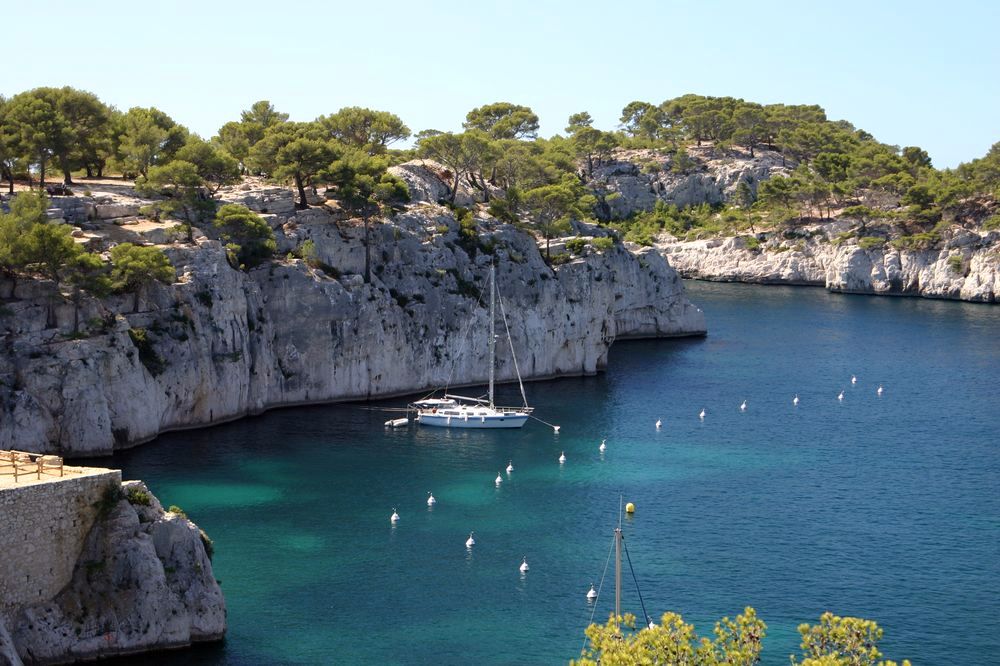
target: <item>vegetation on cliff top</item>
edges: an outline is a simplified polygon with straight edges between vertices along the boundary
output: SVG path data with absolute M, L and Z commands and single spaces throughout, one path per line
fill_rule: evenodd
M 598 220 L 616 227 L 627 239 L 649 245 L 661 230 L 678 236 L 755 233 L 761 228 L 790 229 L 803 222 L 830 218 L 834 211 L 857 225 L 856 235 L 873 248 L 891 240 L 896 247 L 933 246 L 946 226 L 957 223 L 988 229 L 1000 226 L 996 212 L 1000 189 L 1000 142 L 984 156 L 951 170 L 936 170 L 922 148 L 889 146 L 845 121 L 831 121 L 818 105 L 763 105 L 729 97 L 682 96 L 656 104 L 636 100 L 623 107 L 618 130 L 598 130 L 587 112 L 572 113 L 562 136 L 538 138 L 538 118 L 529 107 L 500 101 L 469 110 L 462 132 L 419 131 L 412 148 L 393 150 L 392 145 L 411 136 L 410 128 L 390 112 L 351 106 L 308 122 L 293 122 L 266 100 L 258 101 L 206 142 L 159 109 L 135 107 L 123 112 L 103 103 L 94 94 L 69 87 L 41 87 L 0 100 L 0 176 L 13 192 L 15 180 L 42 187 L 54 169 L 67 185 L 75 175 L 101 176 L 110 171 L 136 180 L 136 190 L 154 199 L 146 214 L 177 219 L 191 243 L 193 226 L 211 224 L 228 248 L 233 265 L 248 269 L 274 253 L 273 236 L 251 212 L 228 207 L 218 210 L 217 191 L 249 174 L 294 185 L 300 209 L 309 206 L 309 188 L 327 187 L 327 195 L 364 223 L 367 249 L 370 226 L 409 198 L 405 184 L 386 170 L 390 165 L 423 156 L 439 163 L 450 191 L 444 203 L 454 204 L 461 186 L 472 188 L 492 215 L 503 221 L 527 225 L 546 240 L 569 233 L 571 220 Z M 660 203 L 650 212 L 631 212 L 617 220 L 611 204 L 618 195 L 593 180 L 596 170 L 618 158 L 644 154 L 642 172 L 684 175 L 703 166 L 705 159 L 751 158 L 766 147 L 786 170 L 752 187 L 743 181 L 729 204 L 681 209 Z M 9 275 L 38 274 L 83 293 L 101 291 L 100 266 L 85 256 L 64 230 L 46 226 L 43 200 L 26 198 L 5 219 L 0 235 L 0 269 Z M 894 237 L 870 230 L 871 226 L 894 227 Z M 370 250 L 366 250 L 365 280 L 371 280 Z

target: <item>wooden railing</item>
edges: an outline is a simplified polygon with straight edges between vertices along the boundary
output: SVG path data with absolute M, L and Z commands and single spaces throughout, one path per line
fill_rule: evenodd
M 62 457 L 58 456 L 12 450 L 0 450 L 0 476 L 13 475 L 15 483 L 28 476 L 35 476 L 36 480 L 40 480 L 43 474 L 62 477 L 70 468 L 64 465 Z

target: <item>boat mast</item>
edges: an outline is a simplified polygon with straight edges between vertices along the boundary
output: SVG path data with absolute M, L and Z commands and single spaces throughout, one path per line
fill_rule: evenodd
M 495 299 L 496 295 L 495 276 L 495 265 L 491 263 L 490 282 L 490 311 L 489 315 L 490 321 L 489 346 L 489 407 L 494 408 L 495 355 Z
M 622 523 L 622 511 L 623 495 L 620 495 L 619 518 L 619 526 L 614 530 L 615 553 L 615 622 L 616 632 L 619 632 L 619 624 L 621 617 L 621 581 L 622 569 L 621 565 L 622 543 L 623 535 L 621 527 Z
M 622 537 L 622 529 L 619 527 L 615 529 L 615 623 L 616 631 L 619 631 L 619 624 L 621 617 L 621 583 L 622 569 L 621 565 Z

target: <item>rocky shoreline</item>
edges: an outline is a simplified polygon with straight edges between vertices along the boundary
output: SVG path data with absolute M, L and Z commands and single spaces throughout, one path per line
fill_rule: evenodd
M 164 243 L 164 225 L 106 224 L 119 240 L 160 243 L 178 271 L 175 284 L 148 289 L 136 311 L 131 294 L 83 301 L 78 314 L 70 301 L 54 297 L 51 282 L 0 280 L 5 316 L 0 319 L 0 447 L 87 457 L 105 455 L 175 429 L 205 426 L 283 406 L 375 398 L 411 393 L 451 383 L 479 383 L 487 379 L 486 349 L 466 348 L 462 333 L 467 328 L 485 331 L 486 309 L 476 303 L 491 262 L 497 262 L 498 291 L 505 297 L 522 376 L 536 378 L 598 373 L 606 364 L 609 346 L 618 338 L 704 335 L 704 314 L 686 299 L 679 276 L 655 249 L 617 244 L 601 251 L 587 244 L 559 265 L 546 265 L 534 236 L 488 217 L 477 217 L 475 235 L 465 234 L 453 211 L 428 199 L 439 185 L 421 169 L 404 174 L 416 201 L 386 223 L 372 225 L 372 280 L 364 282 L 364 228 L 327 203 L 296 211 L 290 190 L 248 183 L 221 193 L 221 200 L 243 203 L 261 214 L 275 231 L 279 257 L 312 240 L 316 257 L 311 263 L 289 255 L 246 272 L 231 268 L 223 245 L 196 232 L 194 244 Z M 514 378 L 513 362 L 502 348 L 498 353 L 498 380 Z M 585 239 L 606 234 L 603 229 L 578 224 L 575 235 Z M 101 242 L 101 224 L 86 233 Z M 73 321 L 86 322 L 74 335 Z
M 76 562 L 70 582 L 53 598 L 19 607 L 0 616 L 0 664 L 63 664 L 187 646 L 193 643 L 221 640 L 226 632 L 226 608 L 221 589 L 212 572 L 210 539 L 181 513 L 166 511 L 141 481 L 125 481 L 113 496 L 103 498 Z M 89 505 L 81 510 L 94 511 Z
M 924 250 L 897 249 L 888 244 L 865 248 L 852 239 L 837 245 L 826 235 L 844 231 L 845 225 L 835 223 L 812 231 L 815 235 L 793 243 L 785 242 L 775 235 L 761 234 L 750 240 L 746 237 L 685 241 L 664 237 L 655 245 L 683 277 L 710 281 L 819 286 L 838 293 L 908 296 L 987 303 L 1000 302 L 1000 232 L 979 233 L 958 229 L 945 235 L 941 248 Z

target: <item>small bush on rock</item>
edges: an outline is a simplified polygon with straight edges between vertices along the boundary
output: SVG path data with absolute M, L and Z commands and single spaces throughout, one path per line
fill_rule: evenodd
M 126 493 L 126 497 L 130 504 L 147 507 L 151 505 L 150 495 L 139 488 L 135 487 L 130 487 Z

